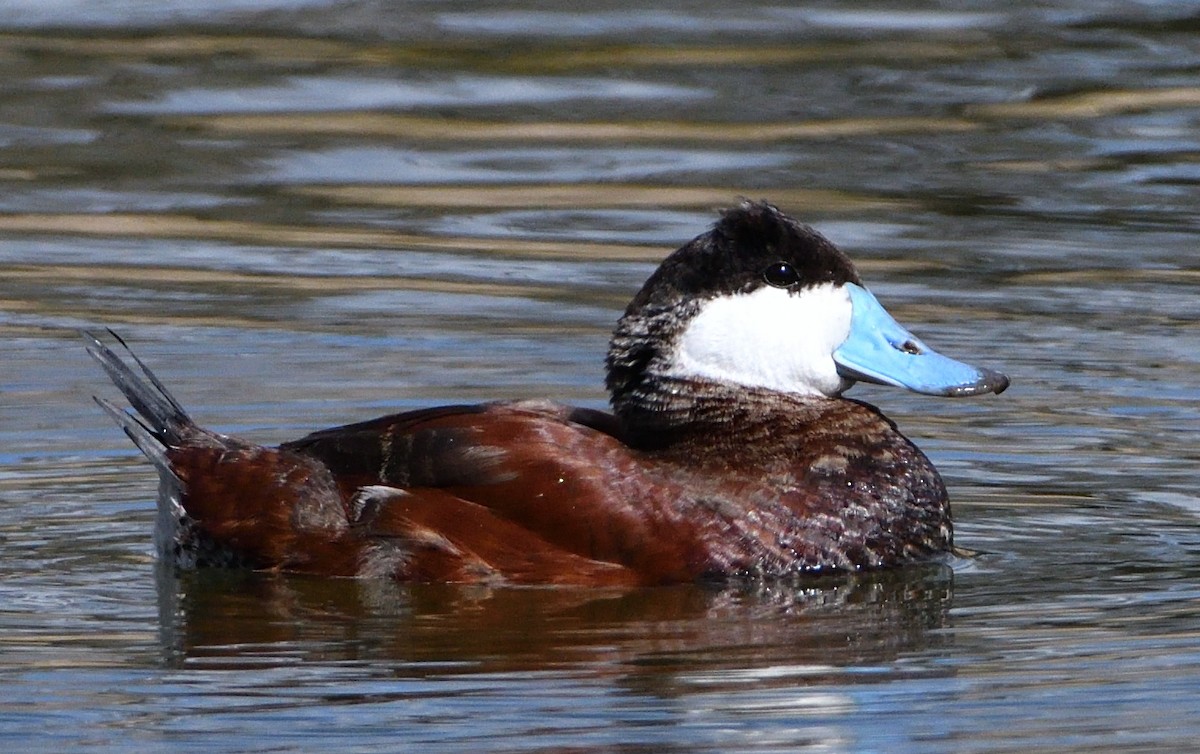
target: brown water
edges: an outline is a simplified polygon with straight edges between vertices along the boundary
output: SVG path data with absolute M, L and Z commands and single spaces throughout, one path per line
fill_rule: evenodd
M 98 4 L 71 1 L 0 5 L 0 549 L 0 749 L 15 751 L 818 751 L 823 752 L 1184 751 L 1200 738 L 1200 450 L 1200 201 L 1200 19 L 1192 3 L 910 3 L 904 12 L 848 2 L 809 7 L 695 2 L 664 10 L 614 3 L 575 4 L 334 2 Z M 862 386 L 853 394 L 878 404 L 934 458 L 954 496 L 959 544 L 984 554 L 955 564 L 784 589 L 490 590 L 278 578 L 242 573 L 161 574 L 150 554 L 154 474 L 89 398 L 112 393 L 75 336 L 76 327 L 117 327 L 204 424 L 270 442 L 316 428 L 438 402 L 538 396 L 602 406 L 601 353 L 616 315 L 660 257 L 703 229 L 739 195 L 769 198 L 846 247 L 888 309 L 944 353 L 1007 370 L 1016 384 L 1000 398 L 950 402 Z

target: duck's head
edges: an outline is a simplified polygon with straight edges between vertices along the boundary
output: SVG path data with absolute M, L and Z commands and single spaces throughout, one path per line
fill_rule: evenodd
M 811 397 L 835 398 L 857 381 L 894 385 L 920 393 L 945 396 L 964 396 L 1002 392 L 1010 382 L 1003 374 L 962 363 L 936 353 L 895 321 L 866 288 L 850 260 L 822 235 L 764 203 L 748 202 L 725 212 L 715 227 L 668 256 L 636 295 L 616 327 L 607 358 L 607 384 L 618 415 L 645 404 L 656 393 L 699 381 Z

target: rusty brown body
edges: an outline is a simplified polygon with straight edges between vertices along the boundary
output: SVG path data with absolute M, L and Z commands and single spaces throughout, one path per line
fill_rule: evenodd
M 231 447 L 214 447 L 213 436 L 168 450 L 171 466 L 183 484 L 182 502 L 200 534 L 252 567 L 341 576 L 383 576 L 419 581 L 609 584 L 656 584 L 709 578 L 780 577 L 814 571 L 877 568 L 923 559 L 950 546 L 950 518 L 943 485 L 924 456 L 873 408 L 850 400 L 813 400 L 790 406 L 784 426 L 767 414 L 757 427 L 749 423 L 717 453 L 712 433 L 651 451 L 632 448 L 622 439 L 612 415 L 542 402 L 504 403 L 430 409 L 319 432 L 274 450 L 225 440 Z

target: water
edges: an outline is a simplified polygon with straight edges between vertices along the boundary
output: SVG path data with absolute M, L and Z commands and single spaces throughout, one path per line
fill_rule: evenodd
M 598 4 L 298 2 L 158 3 L 9 2 L 0 6 L 0 182 L 0 746 L 7 750 L 682 751 L 957 752 L 1190 750 L 1200 732 L 1200 496 L 1196 491 L 1200 345 L 1198 21 L 1192 4 L 1065 2 L 879 5 L 685 4 L 674 10 Z M 740 195 L 769 198 L 848 248 L 874 291 L 899 319 L 944 353 L 1008 371 L 1015 386 L 999 398 L 949 402 L 864 386 L 853 394 L 879 404 L 936 462 L 953 494 L 959 545 L 981 553 L 953 564 L 788 588 L 600 590 L 415 587 L 226 573 L 163 574 L 150 556 L 154 476 L 89 397 L 112 394 L 73 329 L 117 327 L 204 424 L 266 443 L 389 411 L 451 401 L 534 396 L 602 406 L 601 355 L 614 318 L 660 257 L 703 229 Z

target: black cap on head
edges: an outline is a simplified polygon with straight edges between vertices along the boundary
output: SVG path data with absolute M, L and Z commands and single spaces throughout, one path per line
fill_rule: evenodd
M 764 284 L 771 268 L 781 262 L 790 266 L 798 289 L 828 283 L 839 285 L 848 282 L 861 283 L 856 269 L 845 255 L 814 229 L 789 217 L 768 203 L 746 201 L 724 212 L 712 230 L 697 237 L 667 257 L 631 302 L 627 314 L 645 305 L 662 305 L 681 298 L 709 298 L 720 295 L 748 292 Z

